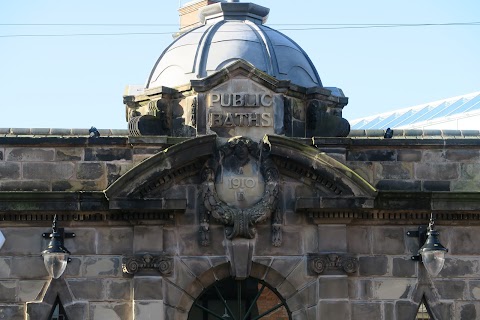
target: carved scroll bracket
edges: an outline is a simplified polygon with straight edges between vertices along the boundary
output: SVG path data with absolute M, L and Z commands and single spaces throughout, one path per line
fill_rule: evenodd
M 331 253 L 329 254 L 309 254 L 308 263 L 309 273 L 313 275 L 317 274 L 328 273 L 336 273 L 340 272 L 343 273 L 352 274 L 357 272 L 359 267 L 358 259 L 351 255 L 345 254 L 339 254 Z
M 127 257 L 124 257 L 122 261 L 122 269 L 123 273 L 133 275 L 145 269 L 149 269 L 156 270 L 163 276 L 171 276 L 173 272 L 174 262 L 172 256 L 161 255 L 155 256 L 148 254 L 143 255 Z

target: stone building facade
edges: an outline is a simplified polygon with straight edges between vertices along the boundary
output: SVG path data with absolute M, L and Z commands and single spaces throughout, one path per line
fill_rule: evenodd
M 480 313 L 479 248 L 479 198 L 480 131 L 448 131 L 394 130 L 391 136 L 382 131 L 349 131 L 348 122 L 340 116 L 348 101 L 339 88 L 324 88 L 310 59 L 292 40 L 263 25 L 269 10 L 247 3 L 221 2 L 206 6 L 200 13 L 200 27 L 179 37 L 162 55 L 153 69 L 146 87 L 124 96 L 129 130 L 99 130 L 99 136 L 86 130 L 38 129 L 0 129 L 0 230 L 6 240 L 0 250 L 0 319 L 51 319 L 61 313 L 69 319 L 174 320 L 209 319 L 371 319 L 398 320 L 415 319 L 421 302 L 425 304 L 432 319 L 476 319 Z M 411 260 L 422 244 L 406 233 L 426 224 L 433 212 L 442 244 L 449 249 L 444 267 L 438 276 L 429 276 L 422 263 Z M 42 235 L 50 232 L 54 215 L 59 226 L 76 235 L 63 243 L 72 256 L 63 275 L 53 280 L 46 271 L 41 254 L 49 241 Z

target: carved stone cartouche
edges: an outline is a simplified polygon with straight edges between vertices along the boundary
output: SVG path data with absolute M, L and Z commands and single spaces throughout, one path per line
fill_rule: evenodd
M 279 173 L 269 155 L 269 145 L 264 143 L 259 144 L 245 137 L 234 137 L 219 149 L 216 157 L 207 162 L 202 172 L 203 203 L 208 213 L 226 226 L 226 235 L 229 240 L 238 237 L 250 239 L 254 238 L 256 233 L 254 225 L 269 218 L 276 209 L 278 196 L 279 184 L 278 186 Z M 204 222 L 201 229 L 205 230 L 206 226 Z

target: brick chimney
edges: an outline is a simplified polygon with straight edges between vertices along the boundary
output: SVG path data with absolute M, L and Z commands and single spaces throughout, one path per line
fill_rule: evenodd
M 216 3 L 222 0 L 194 0 L 196 1 L 191 1 L 182 6 L 179 10 L 180 24 L 180 33 L 195 27 L 200 26 L 200 23 L 198 15 L 198 10 L 208 5 Z

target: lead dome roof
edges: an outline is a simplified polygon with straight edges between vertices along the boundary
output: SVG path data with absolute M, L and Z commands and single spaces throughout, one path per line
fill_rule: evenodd
M 152 88 L 162 86 L 175 87 L 187 84 L 192 80 L 204 78 L 218 71 L 227 65 L 239 59 L 243 59 L 259 69 L 280 80 L 289 80 L 294 84 L 306 87 L 322 86 L 320 78 L 315 67 L 303 49 L 287 36 L 273 29 L 263 25 L 268 17 L 269 9 L 252 3 L 226 2 L 220 2 L 202 8 L 199 14 L 200 20 L 204 25 L 191 30 L 178 37 L 170 46 L 166 48 L 157 61 L 147 81 L 146 88 Z

